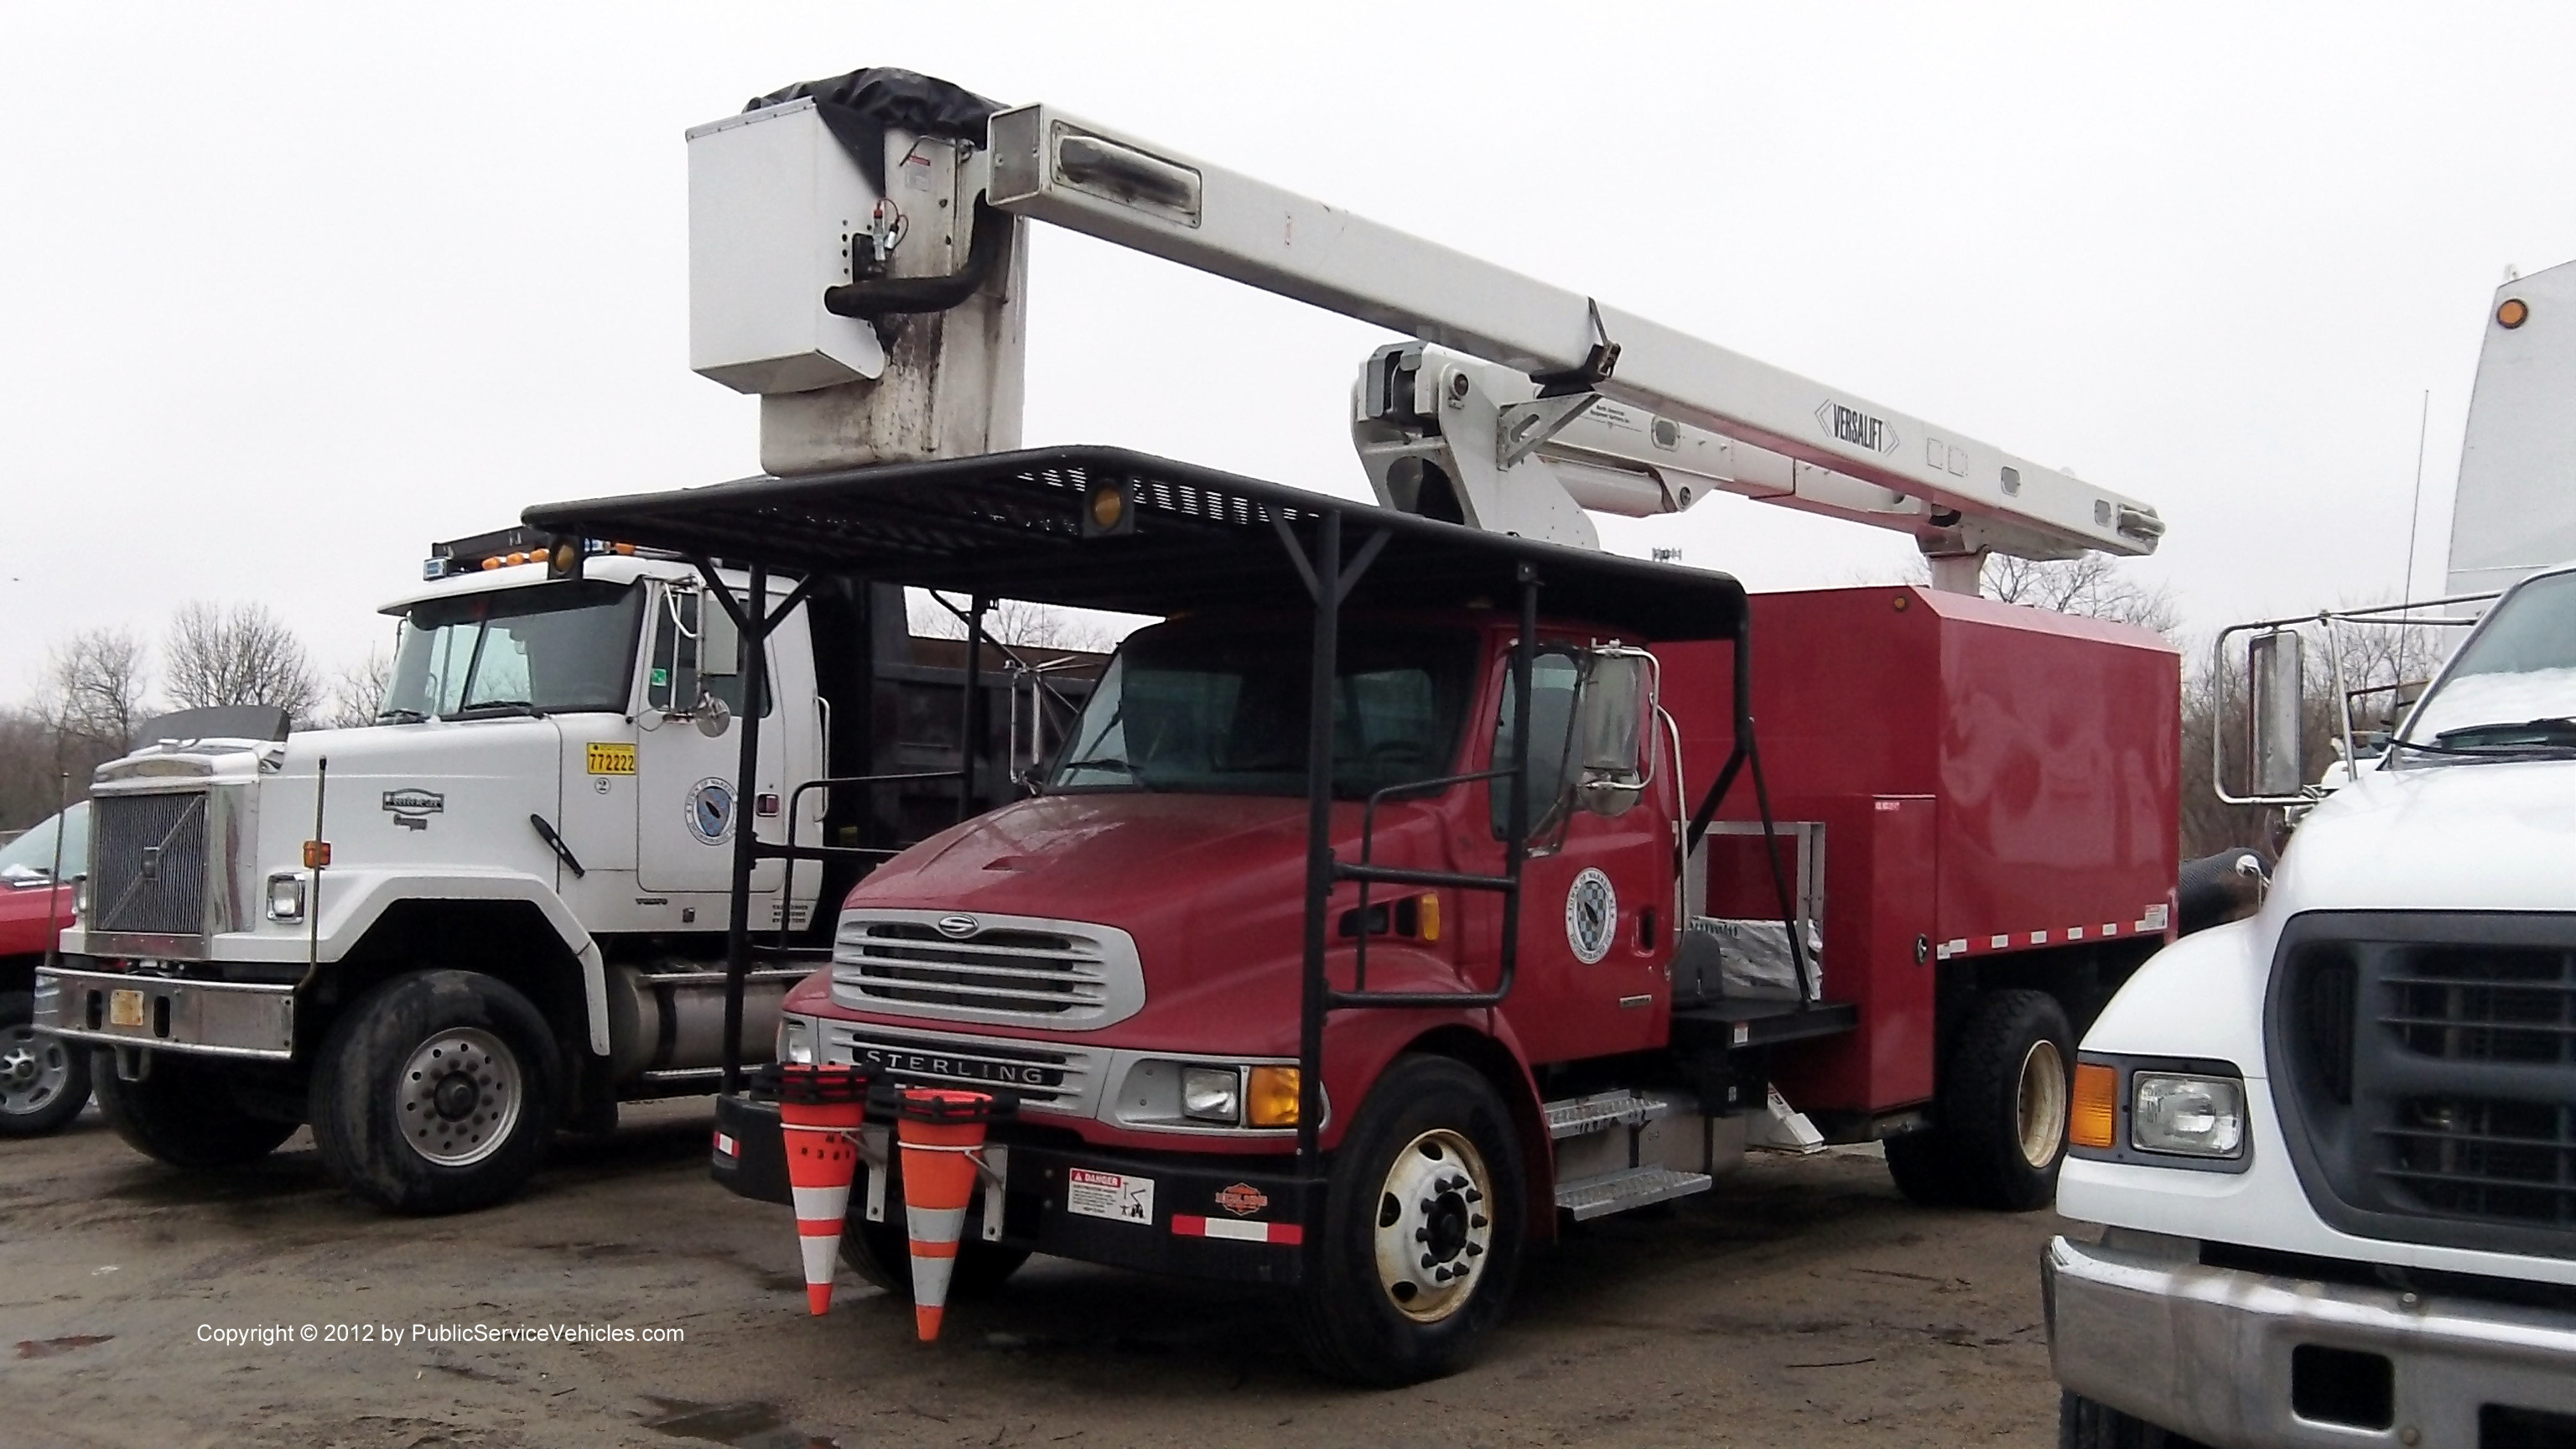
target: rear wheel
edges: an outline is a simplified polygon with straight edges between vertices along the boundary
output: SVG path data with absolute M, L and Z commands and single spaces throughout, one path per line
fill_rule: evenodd
M 1935 1101 L 1936 1129 L 1890 1141 L 1887 1151 L 1890 1168 L 1900 1190 L 1913 1200 L 1929 1204 L 1964 1204 L 2009 1211 L 2030 1211 L 2051 1204 L 2063 1154 L 2071 1089 L 2072 1033 L 2061 1005 L 2044 991 L 2013 989 L 1991 992 L 1978 1001 L 1945 1058 Z
M 540 1166 L 555 1123 L 560 1060 L 545 1019 L 519 991 L 489 976 L 459 970 L 432 970 L 399 977 L 358 1001 L 333 1025 L 316 1060 L 311 1087 L 311 1115 L 317 1147 L 330 1174 L 357 1197 L 399 1213 L 430 1214 L 482 1208 L 511 1194 Z
M 1318 1371 L 1348 1381 L 1386 1385 L 1413 1383 L 1464 1368 L 1505 1313 L 1514 1287 L 1524 1238 L 1525 1175 L 1516 1135 L 1503 1102 L 1481 1075 L 1453 1059 L 1413 1055 L 1397 1060 L 1368 1096 L 1335 1158 L 1320 1245 L 1294 1303 L 1299 1348 Z
M 128 1081 L 117 1075 L 112 1052 L 99 1051 L 93 1059 L 94 1088 L 105 1120 L 131 1147 L 167 1165 L 201 1171 L 242 1166 L 262 1159 L 293 1134 L 299 1124 L 244 1112 L 233 1084 L 237 1070 L 220 1062 L 162 1051 L 150 1053 L 141 1081 Z
M 2174 1434 L 2070 1392 L 2061 1393 L 2059 1449 L 2206 1449 L 2199 1442 Z
M 58 1131 L 76 1117 L 90 1095 L 88 1049 L 34 1030 L 32 996 L 27 991 L 0 991 L 0 1137 L 34 1137 Z

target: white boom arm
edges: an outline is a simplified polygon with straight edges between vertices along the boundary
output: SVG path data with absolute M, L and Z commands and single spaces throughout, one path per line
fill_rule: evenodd
M 1585 405 L 1550 403 L 1594 394 L 1736 442 L 1724 465 L 1696 469 L 1730 492 L 1910 532 L 1933 558 L 1973 561 L 1989 550 L 2040 558 L 2069 558 L 2089 548 L 2126 556 L 2152 553 L 2165 527 L 2152 507 L 1952 431 L 1447 248 L 1160 147 L 1150 147 L 1041 105 L 1010 109 L 991 118 L 989 202 L 1000 210 L 1067 228 L 1460 351 L 1536 379 L 1538 400 L 1499 400 L 1503 428 L 1534 425 L 1541 435 L 1600 429 Z M 1498 468 L 1514 461 L 1508 439 L 1498 441 Z

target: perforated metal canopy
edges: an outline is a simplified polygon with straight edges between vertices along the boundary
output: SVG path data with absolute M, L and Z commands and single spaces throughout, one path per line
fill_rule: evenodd
M 525 510 L 525 523 L 555 534 L 611 539 L 791 573 L 824 573 L 993 597 L 1156 616 L 1229 605 L 1307 609 L 1311 595 L 1283 533 L 1311 558 L 1325 517 L 1338 514 L 1345 558 L 1355 561 L 1381 531 L 1386 539 L 1344 603 L 1349 609 L 1513 606 L 1521 565 L 1536 570 L 1544 613 L 1649 640 L 1733 638 L 1744 616 L 1744 590 L 1731 576 L 1508 537 L 1117 448 L 1084 445 L 883 466 L 789 479 L 757 478 L 681 490 L 542 505 Z M 1133 513 L 1133 531 L 1085 537 L 1084 511 L 1102 487 L 1119 488 Z

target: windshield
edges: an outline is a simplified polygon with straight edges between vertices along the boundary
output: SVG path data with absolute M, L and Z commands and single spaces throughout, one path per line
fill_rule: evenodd
M 1127 640 L 1089 698 L 1047 783 L 1050 790 L 1100 789 L 1301 795 L 1306 787 L 1310 635 L 1301 630 L 1194 619 L 1148 628 Z M 1334 793 L 1352 799 L 1392 785 L 1451 773 L 1473 663 L 1472 636 L 1462 631 L 1360 629 L 1348 630 L 1339 648 L 1334 700 Z
M 50 879 L 56 860 L 56 836 L 61 835 L 59 860 L 65 877 L 84 875 L 87 865 L 89 804 L 84 800 L 32 828 L 0 848 L 0 883 L 15 885 L 39 884 Z
M 451 718 L 525 712 L 622 711 L 627 707 L 643 590 L 637 586 L 575 581 L 428 601 L 412 606 L 404 621 L 379 722 L 415 721 L 434 715 Z
M 2576 745 L 2576 573 L 2535 578 L 2507 594 L 2466 642 L 2434 688 L 2411 715 L 2401 739 L 2411 744 L 2478 749 Z

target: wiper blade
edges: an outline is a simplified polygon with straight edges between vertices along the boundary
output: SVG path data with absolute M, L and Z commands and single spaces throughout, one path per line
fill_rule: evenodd
M 526 700 L 487 700 L 468 705 L 458 710 L 456 717 L 471 717 L 487 713 L 521 715 L 532 718 L 545 718 L 545 712 Z
M 420 711 L 401 707 L 391 707 L 380 710 L 375 718 L 378 723 L 410 723 L 425 722 L 429 716 Z
M 2549 746 L 2576 746 L 2576 717 L 2561 716 L 2535 719 L 2517 723 L 2493 722 L 2439 731 L 2433 738 L 2437 745 L 2451 749 L 2469 749 L 2534 745 Z

